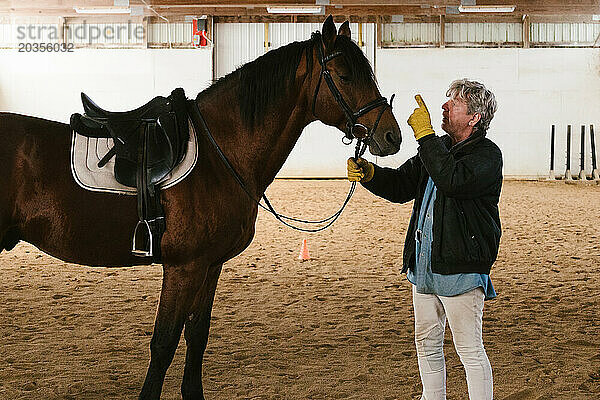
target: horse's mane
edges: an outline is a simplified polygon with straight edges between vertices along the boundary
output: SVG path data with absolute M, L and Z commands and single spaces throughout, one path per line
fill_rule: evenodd
M 234 71 L 216 81 L 201 94 L 212 92 L 230 80 L 239 80 L 238 98 L 242 120 L 247 126 L 251 127 L 262 123 L 273 105 L 288 97 L 293 86 L 297 68 L 304 52 L 306 52 L 307 71 L 312 71 L 313 65 L 312 53 L 316 40 L 320 40 L 318 33 L 308 40 L 292 43 L 270 51 L 253 61 L 243 65 Z M 352 77 L 359 82 L 370 82 L 375 81 L 375 76 L 368 60 L 360 49 L 352 40 L 345 36 L 338 36 L 336 40 L 336 49 L 342 52 L 352 72 Z

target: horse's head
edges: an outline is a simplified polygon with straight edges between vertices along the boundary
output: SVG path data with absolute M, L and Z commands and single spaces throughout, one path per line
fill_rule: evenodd
M 314 93 L 311 106 L 315 117 L 324 123 L 336 127 L 344 132 L 347 139 L 363 139 L 369 146 L 369 150 L 373 155 L 382 156 L 394 154 L 399 150 L 401 142 L 401 130 L 391 110 L 391 103 L 381 96 L 370 63 L 359 48 L 350 38 L 349 22 L 344 22 L 337 32 L 331 16 L 323 23 L 322 32 L 313 34 L 314 56 L 316 60 L 313 67 L 313 75 Z

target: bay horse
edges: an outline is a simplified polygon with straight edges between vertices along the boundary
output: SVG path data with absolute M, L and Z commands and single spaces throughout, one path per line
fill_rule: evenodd
M 235 170 L 245 181 L 247 194 L 223 164 L 205 133 L 197 125 L 199 161 L 190 174 L 180 183 L 161 192 L 167 226 L 162 242 L 163 281 L 151 344 L 150 364 L 138 399 L 159 399 L 167 369 L 171 363 L 183 329 L 186 342 L 186 358 L 181 392 L 184 399 L 204 399 L 202 383 L 202 360 L 207 343 L 214 295 L 223 263 L 243 251 L 253 239 L 258 205 L 249 195 L 260 198 L 288 156 L 305 126 L 318 119 L 347 133 L 357 127 L 368 128 L 371 134 L 366 138 L 371 154 L 383 156 L 396 153 L 401 143 L 400 129 L 388 104 L 362 108 L 362 112 L 348 116 L 348 111 L 382 98 L 369 63 L 357 45 L 350 38 L 350 26 L 347 21 L 336 31 L 331 15 L 309 41 L 296 42 L 269 52 L 219 80 L 198 95 L 195 101 L 213 136 Z M 69 125 L 33 117 L 9 113 L 0 113 L 0 250 L 10 250 L 21 240 L 31 243 L 43 251 L 66 262 L 95 266 L 125 266 L 149 264 L 148 260 L 133 256 L 130 248 L 131 228 L 137 222 L 136 197 L 94 192 L 82 189 L 75 182 L 70 171 L 70 145 L 72 132 Z

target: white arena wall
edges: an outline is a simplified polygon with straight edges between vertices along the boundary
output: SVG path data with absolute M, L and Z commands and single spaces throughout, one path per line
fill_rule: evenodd
M 566 124 L 572 124 L 572 171 L 579 172 L 579 141 L 581 124 L 594 124 L 600 143 L 600 48 L 542 48 L 536 49 L 502 48 L 397 48 L 376 50 L 374 56 L 377 75 L 382 93 L 387 97 L 396 92 L 394 111 L 404 135 L 403 147 L 398 155 L 381 159 L 369 158 L 383 165 L 396 166 L 415 153 L 416 145 L 406 120 L 415 106 L 413 97 L 416 92 L 422 94 L 431 111 L 434 128 L 440 131 L 441 105 L 445 100 L 445 90 L 453 79 L 465 77 L 480 80 L 496 93 L 500 105 L 488 135 L 503 149 L 506 176 L 535 177 L 547 175 L 549 167 L 550 131 L 552 123 L 557 126 L 556 173 L 564 173 Z M 114 110 L 134 108 L 158 94 L 168 94 L 174 87 L 182 86 L 190 98 L 209 85 L 213 76 L 212 51 L 205 49 L 77 49 L 71 54 L 18 53 L 16 49 L 1 49 L 0 54 L 0 110 L 22 113 L 60 121 L 68 122 L 71 113 L 81 111 L 79 92 L 85 91 L 102 106 Z M 301 139 L 281 172 L 279 177 L 340 177 L 345 175 L 345 159 L 353 153 L 353 147 L 340 144 L 341 133 L 315 122 Z M 589 160 L 589 133 L 586 133 L 586 151 Z M 588 159 L 586 169 L 591 170 Z
M 73 112 L 82 112 L 80 92 L 85 92 L 102 107 L 112 111 L 132 109 L 146 102 L 156 95 L 168 95 L 175 87 L 183 87 L 188 97 L 194 98 L 197 93 L 209 86 L 212 80 L 212 51 L 193 49 L 77 49 L 72 53 L 18 53 L 16 49 L 0 49 L 0 110 L 26 114 L 68 123 L 70 116 Z
M 521 177 L 534 177 L 547 176 L 549 170 L 551 125 L 556 124 L 555 172 L 563 174 L 565 170 L 566 140 L 566 125 L 572 124 L 571 170 L 579 172 L 580 133 L 582 124 L 586 125 L 586 170 L 591 173 L 589 125 L 594 123 L 597 143 L 600 137 L 600 48 L 536 48 L 530 49 L 508 48 L 449 48 L 441 49 L 402 49 L 380 49 L 377 53 L 377 76 L 384 95 L 396 92 L 394 112 L 402 128 L 405 145 L 398 155 L 381 161 L 382 164 L 396 165 L 415 153 L 416 145 L 406 120 L 416 105 L 413 98 L 415 93 L 422 93 L 430 111 L 434 128 L 438 133 L 441 122 L 441 106 L 445 101 L 445 91 L 452 80 L 463 77 L 480 81 L 495 93 L 499 106 L 488 133 L 490 139 L 497 143 L 502 150 L 504 158 L 504 172 L 506 176 Z

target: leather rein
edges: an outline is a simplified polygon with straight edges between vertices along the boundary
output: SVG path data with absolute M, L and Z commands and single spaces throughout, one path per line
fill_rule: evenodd
M 388 107 L 392 108 L 393 94 L 388 105 L 386 97 L 382 97 L 370 102 L 354 113 L 336 87 L 326 63 L 343 53 L 336 52 L 324 57 L 324 44 L 320 32 L 314 32 L 311 38 L 315 42 L 317 49 L 317 57 L 321 67 L 320 77 L 313 97 L 312 112 L 315 117 L 315 106 L 321 83 L 324 78 L 332 94 L 346 116 L 346 131 L 342 141 L 347 146 L 356 138 L 355 159 L 363 155 L 378 125 L 383 113 Z M 261 195 L 266 205 L 265 207 L 249 190 L 243 179 L 235 170 L 212 135 L 203 117 L 195 100 L 188 100 L 188 107 L 193 121 L 199 122 L 223 163 L 247 195 L 260 207 L 270 213 L 283 224 L 293 229 L 305 232 L 319 232 L 331 226 L 341 214 L 355 191 L 356 182 L 352 182 L 348 195 L 339 210 L 329 217 L 316 221 L 304 220 L 279 214 L 273 207 L 265 194 Z M 358 118 L 379 107 L 382 107 L 373 126 L 370 130 L 364 125 L 357 122 Z M 296 226 L 287 221 L 297 222 L 304 224 L 325 224 L 324 226 L 309 229 Z

